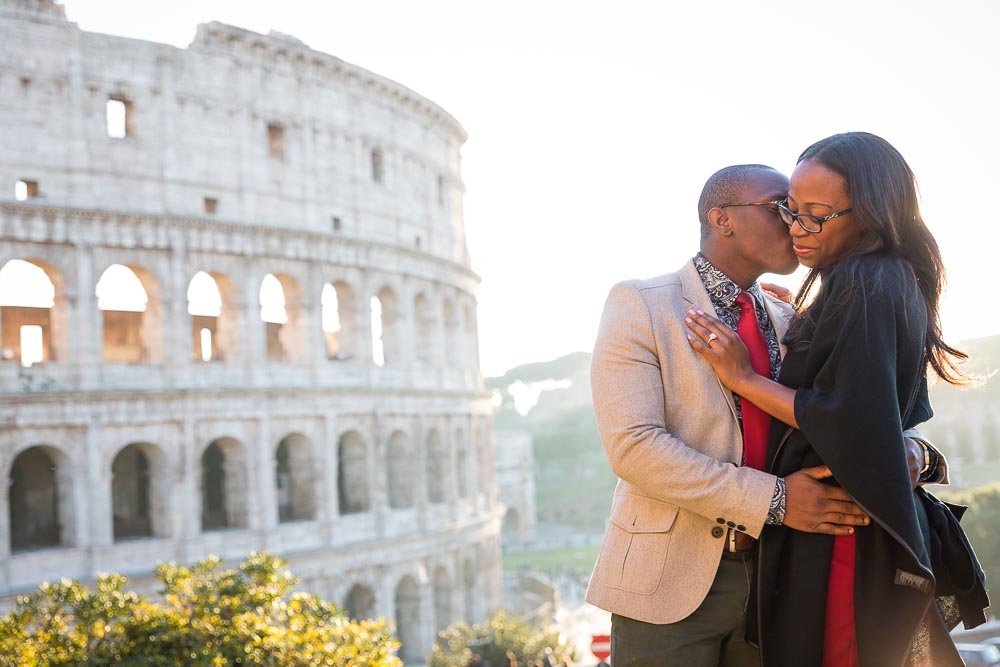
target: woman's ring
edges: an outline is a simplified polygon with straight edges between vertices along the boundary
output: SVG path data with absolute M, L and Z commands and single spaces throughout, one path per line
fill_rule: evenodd
M 718 337 L 714 332 L 713 332 L 709 335 L 707 343 L 710 348 L 711 346 L 712 341 L 713 341 L 719 338 Z

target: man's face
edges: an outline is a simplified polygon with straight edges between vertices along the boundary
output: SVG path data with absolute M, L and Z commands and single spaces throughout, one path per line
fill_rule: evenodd
M 750 265 L 759 269 L 759 273 L 789 274 L 798 267 L 798 261 L 793 249 L 787 226 L 781 221 L 775 206 L 744 206 L 725 208 L 732 224 L 734 240 L 738 243 L 737 251 L 742 259 Z M 789 179 L 778 171 L 762 171 L 754 174 L 744 187 L 741 196 L 741 203 L 778 201 L 788 196 Z

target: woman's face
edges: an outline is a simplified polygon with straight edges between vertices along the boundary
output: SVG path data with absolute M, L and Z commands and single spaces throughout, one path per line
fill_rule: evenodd
M 797 165 L 791 176 L 788 200 L 788 208 L 797 213 L 805 213 L 822 218 L 852 207 L 845 181 L 841 176 L 818 163 L 807 160 Z M 823 223 L 820 233 L 808 233 L 797 223 L 793 223 L 789 228 L 794 250 L 800 264 L 813 269 L 828 267 L 842 259 L 861 237 L 863 232 L 856 222 L 853 213 L 847 213 Z

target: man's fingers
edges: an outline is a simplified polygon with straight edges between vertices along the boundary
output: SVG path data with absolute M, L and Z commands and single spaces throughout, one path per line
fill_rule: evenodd
M 813 532 L 832 535 L 849 535 L 854 533 L 854 529 L 851 527 L 838 525 L 830 523 L 823 523 L 816 526 Z
M 826 515 L 827 523 L 844 526 L 867 525 L 869 521 L 868 516 L 861 514 L 856 514 L 839 512 Z
M 804 468 L 800 471 L 817 480 L 832 476 L 832 472 L 828 466 L 822 465 L 824 466 L 819 466 Z

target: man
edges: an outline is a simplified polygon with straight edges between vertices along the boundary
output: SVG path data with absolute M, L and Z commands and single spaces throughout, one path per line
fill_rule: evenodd
M 614 667 L 679 665 L 685 667 L 759 665 L 758 652 L 743 640 L 754 543 L 766 522 L 817 533 L 846 534 L 870 520 L 844 491 L 820 481 L 831 473 L 825 467 L 811 468 L 781 479 L 762 471 L 769 420 L 762 423 L 754 405 L 741 401 L 720 384 L 713 370 L 688 346 L 685 318 L 692 308 L 715 314 L 743 337 L 746 327 L 757 333 L 759 370 L 776 378 L 783 350 L 780 342 L 793 312 L 787 304 L 764 292 L 755 281 L 765 272 L 788 274 L 798 266 L 787 228 L 777 215 L 776 202 L 787 197 L 788 178 L 765 165 L 737 165 L 720 170 L 708 180 L 698 203 L 702 251 L 677 272 L 648 280 L 622 282 L 613 288 L 607 300 L 593 357 L 591 375 L 594 404 L 605 452 L 619 482 L 614 495 L 610 525 L 588 589 L 587 601 L 612 613 L 611 650 Z M 944 462 L 935 451 L 913 441 L 911 457 L 915 471 L 944 474 Z

